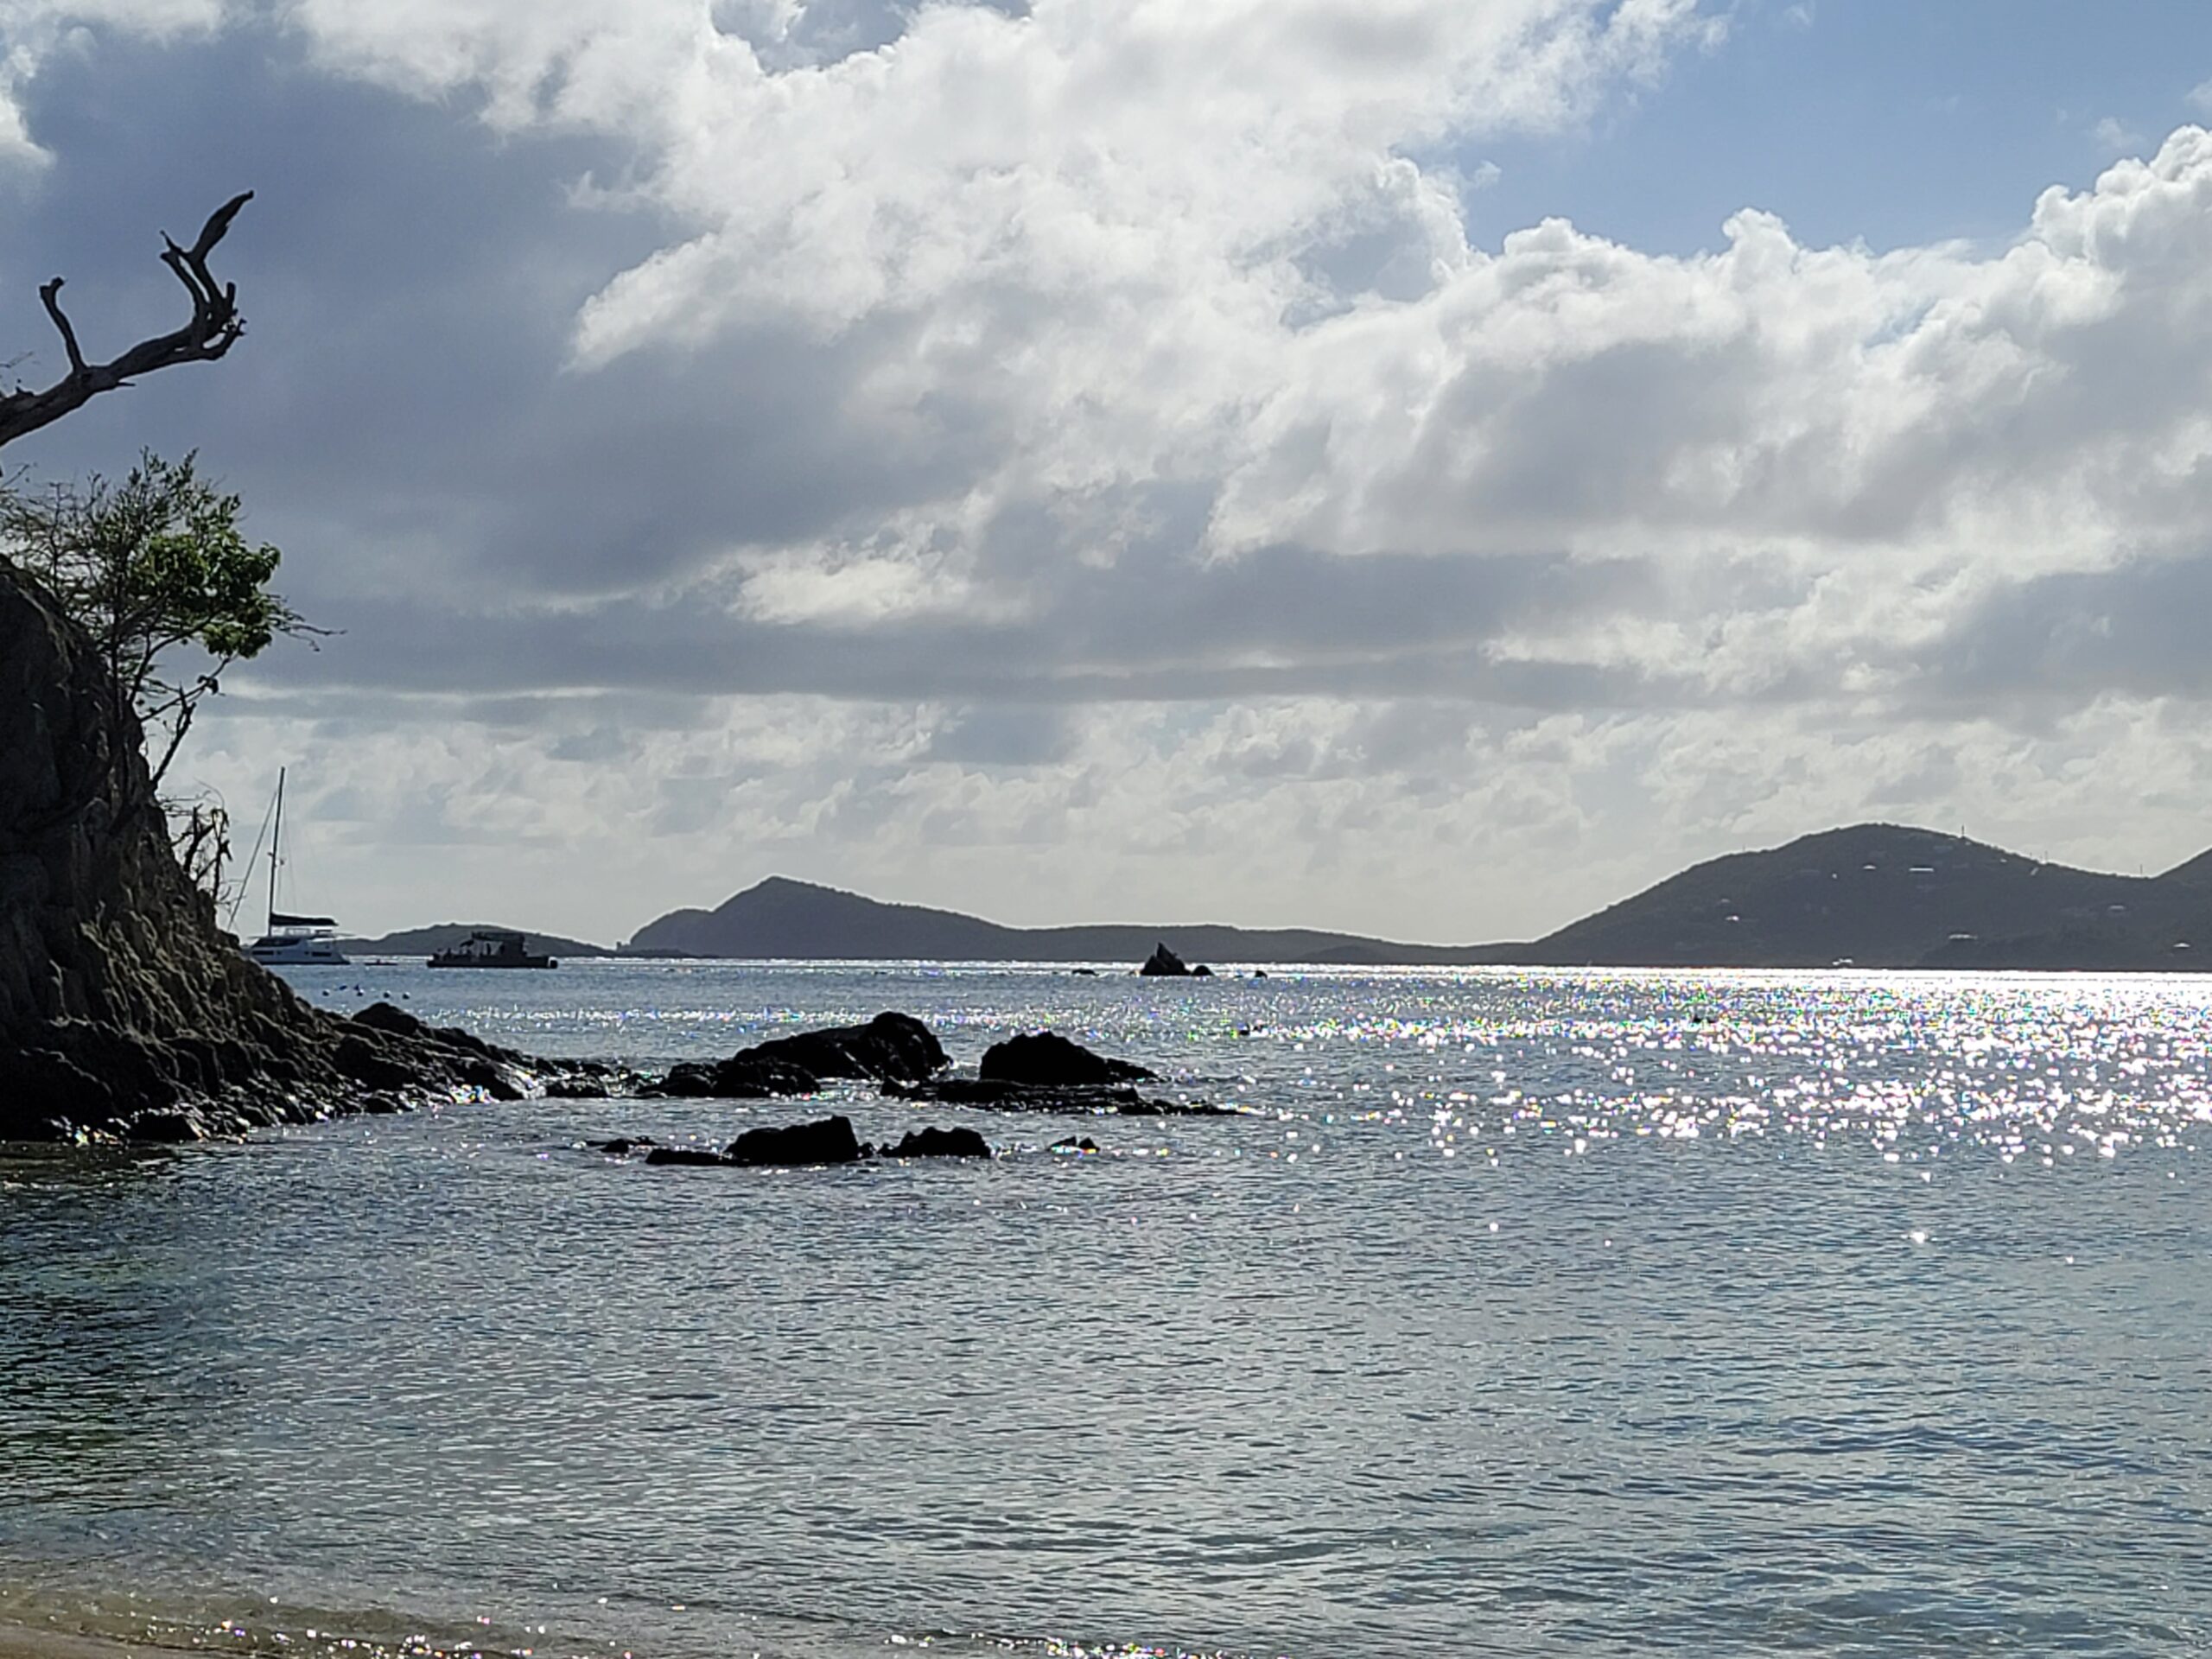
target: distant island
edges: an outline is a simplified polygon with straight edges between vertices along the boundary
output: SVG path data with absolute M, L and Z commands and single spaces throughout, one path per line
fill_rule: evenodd
M 618 949 L 531 932 L 535 947 L 569 958 L 624 957 L 891 960 L 1142 963 L 1163 942 L 1187 961 L 1224 964 L 1300 962 L 1325 965 L 1866 968 L 2185 972 L 2212 966 L 2212 851 L 2157 876 L 2123 876 L 2043 861 L 1956 835 L 1871 823 L 1809 835 L 1775 849 L 1727 855 L 1694 866 L 1622 901 L 1533 941 L 1459 945 L 1414 944 L 1324 931 L 1147 923 L 1016 928 L 955 912 L 889 902 L 781 876 L 766 879 L 710 909 L 677 909 L 647 924 Z M 487 924 L 458 922 L 343 943 L 350 955 L 429 955 Z
M 339 946 L 348 957 L 423 957 L 452 950 L 477 932 L 496 931 L 524 933 L 531 950 L 563 958 L 607 957 L 619 953 L 608 947 L 546 933 L 481 922 L 441 923 L 390 933 L 378 938 L 347 938 L 338 940 Z
M 523 933 L 531 950 L 565 959 L 683 957 L 695 953 L 646 948 L 612 947 L 540 931 L 484 922 L 439 923 L 373 937 L 346 937 L 334 941 L 349 957 L 423 957 L 451 950 L 476 933 L 492 931 Z
M 2037 860 L 1959 836 L 1896 825 L 1863 824 L 1805 836 L 1775 849 L 1730 855 L 1700 864 L 1519 950 L 1515 959 L 1530 963 L 1634 966 L 1859 967 L 2117 971 L 2197 969 L 2212 953 L 2212 852 L 2152 878 L 2104 874 Z
M 1494 959 L 1479 955 L 1484 947 L 1433 947 L 1308 930 L 1253 930 L 1224 925 L 1098 925 L 1017 929 L 950 911 L 885 902 L 787 878 L 772 877 L 738 893 L 712 911 L 684 908 L 640 927 L 626 949 L 632 951 L 675 951 L 691 956 L 814 959 L 918 959 L 944 961 L 1127 962 L 1133 970 L 1164 941 L 1189 963 L 1445 963 Z

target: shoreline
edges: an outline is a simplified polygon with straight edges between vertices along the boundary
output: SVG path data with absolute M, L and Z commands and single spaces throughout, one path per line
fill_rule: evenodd
M 126 1638 L 43 1627 L 0 1618 L 0 1659 L 119 1659 L 139 1651 L 175 1652 L 182 1649 L 151 1640 L 133 1642 Z

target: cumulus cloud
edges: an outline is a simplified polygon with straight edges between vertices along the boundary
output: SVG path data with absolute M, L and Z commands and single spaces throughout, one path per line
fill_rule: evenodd
M 102 31 L 111 30 L 162 40 L 211 30 L 224 20 L 225 0 L 0 0 L 0 170 L 41 167 L 51 158 L 29 131 L 18 100 L 22 89 L 57 53 L 89 51 Z
M 1030 919 L 1115 912 L 1131 888 L 1222 914 L 1465 935 L 1534 931 L 1694 854 L 1879 810 L 2096 854 L 2099 799 L 2166 799 L 2204 763 L 2175 715 L 2209 692 L 2186 636 L 2212 500 L 2212 138 L 2196 128 L 2019 208 L 2017 233 L 1996 245 L 1815 247 L 1749 205 L 1700 253 L 1661 257 L 1552 219 L 1485 241 L 1469 228 L 1493 140 L 1571 130 L 1611 101 L 1662 86 L 1671 56 L 1722 47 L 1726 9 L 1688 0 L 1224 0 L 1185 5 L 773 0 L 444 0 L 441 4 L 1 0 L 0 149 L 124 177 L 147 154 L 75 111 L 86 55 L 154 86 L 180 60 L 230 78 L 233 118 L 309 136 L 274 160 L 268 241 L 237 238 L 256 333 L 223 373 L 252 378 L 208 443 L 295 558 L 294 598 L 346 632 L 315 658 L 268 664 L 206 752 L 228 791 L 276 744 L 326 753 L 332 821 L 361 824 L 346 880 L 397 922 L 418 917 L 378 846 L 437 842 L 457 880 L 512 880 L 493 848 L 581 849 L 610 876 L 576 927 L 609 936 L 775 867 Z M 1395 892 L 1407 880 L 1468 884 L 1448 916 Z M 2198 832 L 2178 804 L 2150 817 L 2177 844 Z M 167 385 L 131 410 L 158 428 Z

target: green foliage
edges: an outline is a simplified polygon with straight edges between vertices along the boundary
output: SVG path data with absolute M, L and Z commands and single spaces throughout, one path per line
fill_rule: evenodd
M 219 690 L 219 677 L 232 663 L 255 658 L 278 638 L 320 635 L 268 588 L 282 558 L 276 546 L 250 542 L 240 528 L 241 501 L 198 476 L 195 454 L 173 463 L 148 453 L 119 485 L 95 475 L 84 485 L 59 485 L 32 493 L 12 481 L 0 485 L 0 552 L 37 580 L 93 638 L 113 673 L 118 694 L 162 746 L 151 770 L 157 785 L 173 760 L 201 699 Z

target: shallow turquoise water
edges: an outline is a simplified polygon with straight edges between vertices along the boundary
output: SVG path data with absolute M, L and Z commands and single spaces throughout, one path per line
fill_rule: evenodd
M 726 1052 L 766 1033 L 902 1008 L 925 1017 L 963 1064 L 1006 1032 L 1046 1026 L 1160 1067 L 1176 1090 L 1248 1108 L 1237 1121 L 1027 1120 L 836 1096 L 873 1139 L 921 1122 L 976 1123 L 1002 1150 L 993 1164 L 784 1173 L 645 1169 L 583 1151 L 585 1137 L 632 1131 L 715 1140 L 808 1103 L 531 1103 L 330 1124 L 233 1147 L 99 1159 L 19 1155 L 0 1173 L 0 1617 L 266 1651 L 490 1649 L 830 1659 L 926 1642 L 934 1650 L 1269 1655 L 2196 1654 L 2212 1648 L 2212 1240 L 2203 1177 L 2212 1100 L 2204 982 L 1877 976 L 1346 974 L 1178 983 L 1034 970 L 610 964 L 486 976 L 372 964 L 294 976 L 315 1001 L 349 1007 L 378 995 L 536 1051 L 653 1061 Z M 1071 1132 L 1098 1139 L 1096 1158 L 1046 1150 Z

